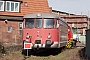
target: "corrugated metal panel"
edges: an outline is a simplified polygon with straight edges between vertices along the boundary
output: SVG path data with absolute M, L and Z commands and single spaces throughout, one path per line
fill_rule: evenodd
M 90 29 L 88 30 L 86 30 L 86 54 L 90 59 Z

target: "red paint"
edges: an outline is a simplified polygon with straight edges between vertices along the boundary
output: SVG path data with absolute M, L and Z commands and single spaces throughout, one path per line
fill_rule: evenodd
M 32 43 L 33 47 L 37 47 L 36 46 L 35 44 L 39 44 L 42 45 L 46 44 L 46 40 L 51 40 L 52 44 L 51 42 L 51 47 L 54 46 L 52 47 L 56 48 L 60 47 L 60 43 L 62 45 L 61 48 L 64 44 L 65 47 L 67 42 L 68 37 L 67 32 L 68 34 L 67 28 L 68 30 L 68 25 L 64 20 L 60 19 L 60 17 L 56 15 L 51 14 L 45 15 L 47 13 L 43 14 L 42 15 L 42 16 L 37 17 L 37 14 L 31 14 L 27 16 L 27 15 L 24 17 L 25 21 L 24 20 L 24 24 L 26 20 L 26 25 L 27 26 L 30 24 L 27 24 L 27 22 L 32 22 L 30 21 L 31 19 L 33 22 L 31 26 L 33 26 L 33 28 L 27 27 L 24 27 L 22 30 L 22 40 L 25 40 L 25 42 L 30 43 Z M 41 28 L 37 28 L 37 25 L 36 24 L 41 22 L 37 22 L 38 18 L 43 21 L 40 21 L 43 23 L 39 25 L 43 26 Z M 48 28 L 49 24 L 50 23 L 52 27 L 53 28 Z M 31 37 L 28 38 L 29 35 Z M 30 18 L 30 20 L 28 19 Z M 53 27 L 52 25 L 53 23 Z M 46 48 L 45 46 L 44 48 Z M 26 37 L 27 36 L 27 39 Z
M 30 48 L 32 46 L 29 44 L 25 44 L 25 48 Z
M 73 38 L 73 34 L 72 29 L 69 25 L 68 28 L 68 40 L 71 40 Z
M 25 44 L 25 47 L 23 48 L 31 48 L 31 44 Z
M 29 40 L 30 42 L 30 39 L 33 44 L 35 43 L 35 40 L 41 40 L 41 44 L 45 44 L 46 39 L 47 40 L 51 40 L 54 42 L 58 42 L 58 38 L 59 40 L 58 35 L 58 30 L 56 29 L 43 29 L 45 28 L 37 29 L 35 28 L 31 29 L 27 28 L 22 30 L 23 32 L 23 38 L 21 39 L 25 40 Z M 27 39 L 26 38 L 27 32 L 29 36 L 33 36 L 31 38 Z M 51 36 L 51 38 L 49 39 L 48 38 L 49 33 Z M 38 32 L 39 30 L 39 34 Z

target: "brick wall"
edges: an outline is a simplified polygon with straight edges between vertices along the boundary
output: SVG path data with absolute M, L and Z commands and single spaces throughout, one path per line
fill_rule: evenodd
M 16 21 L 11 21 L 13 20 L 9 21 L 8 20 L 7 25 L 4 21 L 0 21 L 0 27 L 1 25 L 0 32 L 1 30 L 0 35 L 0 42 L 5 42 L 16 43 L 14 42 L 19 43 L 21 42 L 18 40 L 21 40 L 21 36 L 19 36 L 19 35 L 18 31 L 19 33 L 18 26 L 18 22 Z M 12 31 L 10 32 L 8 32 L 8 27 L 11 26 L 12 27 Z
M 20 12 L 12 12 L 0 11 L 0 15 L 3 16 L 24 16 L 26 14 L 34 13 L 41 12 L 50 13 L 51 11 L 48 5 L 48 1 L 46 0 L 22 0 L 21 4 L 20 5 Z M 22 38 L 21 37 L 23 36 L 19 36 L 19 32 L 18 28 L 19 24 L 17 23 L 24 21 L 22 20 L 23 21 L 17 20 L 13 19 L 15 20 L 11 19 L 13 20 L 6 19 L 8 20 L 6 25 L 5 21 L 4 23 L 5 19 L 3 21 L 0 17 L 0 42 L 6 42 L 11 43 L 15 43 L 15 42 L 19 44 L 22 43 Z M 12 31 L 10 32 L 7 31 L 8 26 L 11 26 L 12 27 Z M 24 2 L 27 2 L 28 6 L 26 6 L 25 7 Z

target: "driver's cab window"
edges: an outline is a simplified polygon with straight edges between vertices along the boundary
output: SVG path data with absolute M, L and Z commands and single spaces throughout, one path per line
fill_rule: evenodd
M 42 28 L 42 19 L 36 19 L 36 28 Z
M 55 24 L 54 20 L 55 19 L 44 19 L 44 28 L 54 28 L 54 22 Z
M 34 19 L 26 19 L 25 24 L 25 28 L 34 28 Z

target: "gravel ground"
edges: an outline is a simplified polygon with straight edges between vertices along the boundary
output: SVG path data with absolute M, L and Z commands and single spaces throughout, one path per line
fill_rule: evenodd
M 20 51 L 9 53 L 7 51 L 7 54 L 3 54 L 2 58 L 1 56 L 0 59 L 1 60 L 89 60 L 86 58 L 85 51 L 85 47 L 83 48 L 79 47 L 81 48 L 68 49 L 67 49 L 64 51 L 60 53 L 60 52 L 56 55 L 49 55 L 45 56 L 47 55 L 43 56 L 45 55 L 40 56 L 42 55 L 39 55 L 35 56 L 37 55 L 32 55 L 28 57 L 24 57 L 26 56 L 22 55 L 22 51 Z M 46 52 L 42 53 L 45 54 L 46 54 Z M 40 52 L 39 54 L 41 54 Z

